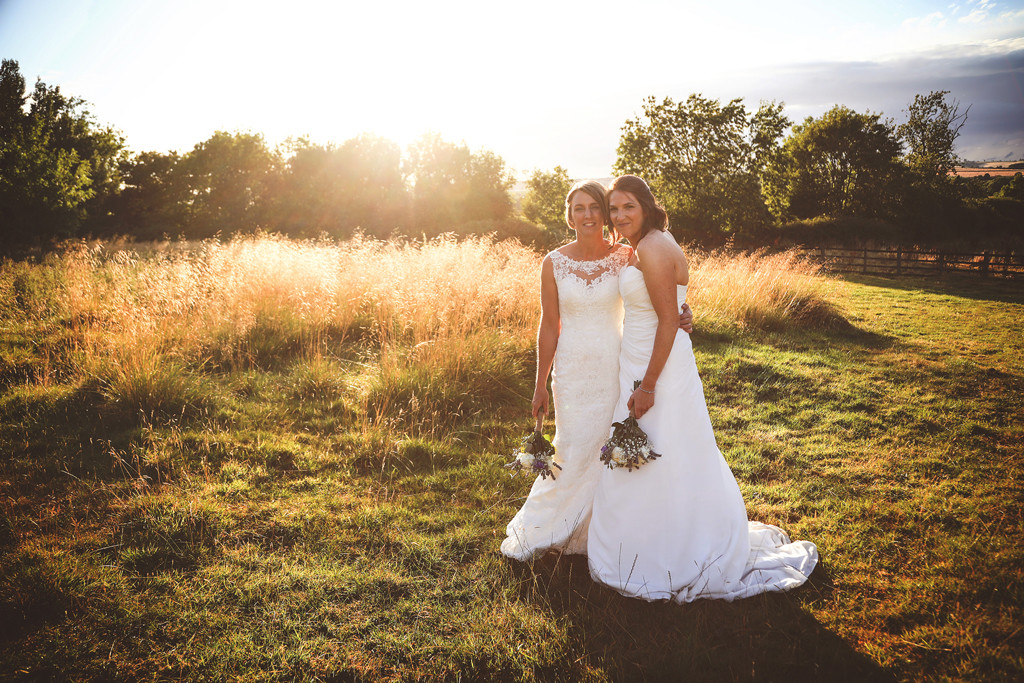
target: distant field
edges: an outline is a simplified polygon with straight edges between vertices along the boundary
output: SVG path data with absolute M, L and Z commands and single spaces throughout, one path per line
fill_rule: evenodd
M 540 256 L 514 244 L 440 240 L 425 245 L 360 241 L 343 244 L 259 238 L 220 243 L 144 245 L 132 253 L 108 244 L 85 245 L 39 264 L 0 263 L 0 636 L 0 679 L 48 680 L 710 680 L 1024 680 L 1024 521 L 1024 283 L 963 278 L 826 278 L 795 256 L 693 255 L 694 345 L 719 443 L 742 488 L 750 516 L 817 543 L 823 559 L 807 585 L 789 593 L 681 606 L 633 601 L 592 584 L 584 559 L 545 557 L 531 564 L 510 563 L 497 551 L 505 526 L 530 488 L 501 468 L 528 424 Z
M 971 177 L 988 175 L 991 176 L 1012 176 L 1018 173 L 1024 173 L 1024 170 L 1020 169 L 997 168 L 985 167 L 956 167 L 952 174 L 964 177 Z

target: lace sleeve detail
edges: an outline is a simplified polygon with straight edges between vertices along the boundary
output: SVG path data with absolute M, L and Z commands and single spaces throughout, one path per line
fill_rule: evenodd
M 571 272 L 571 266 L 574 262 L 559 251 L 556 250 L 549 253 L 552 263 L 554 276 L 556 280 L 562 280 Z
M 615 252 L 611 253 L 608 259 L 611 259 L 611 270 L 618 274 L 628 263 L 632 256 L 633 252 L 632 248 L 625 244 L 619 245 Z

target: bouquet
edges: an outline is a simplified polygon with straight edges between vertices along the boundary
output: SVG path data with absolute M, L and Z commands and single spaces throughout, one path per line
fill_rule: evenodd
M 640 428 L 631 410 L 629 416 L 620 422 L 613 423 L 613 433 L 602 448 L 600 458 L 610 469 L 624 467 L 629 471 L 661 456 L 651 449 L 646 433 Z M 637 380 L 634 384 L 634 390 L 641 384 Z
M 554 481 L 555 477 L 552 467 L 560 469 L 563 468 L 552 460 L 556 450 L 551 443 L 542 433 L 543 417 L 538 415 L 534 430 L 522 439 L 520 448 L 513 453 L 514 460 L 504 466 L 511 469 L 510 477 L 525 470 L 538 474 L 543 478 L 551 477 Z

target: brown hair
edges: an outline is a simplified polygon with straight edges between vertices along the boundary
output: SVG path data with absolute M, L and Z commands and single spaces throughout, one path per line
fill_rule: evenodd
M 615 190 L 631 193 L 643 209 L 644 221 L 641 232 L 641 238 L 651 230 L 666 231 L 669 226 L 668 216 L 665 210 L 657 201 L 646 182 L 642 179 L 634 175 L 623 175 L 615 179 L 608 191 L 609 196 Z

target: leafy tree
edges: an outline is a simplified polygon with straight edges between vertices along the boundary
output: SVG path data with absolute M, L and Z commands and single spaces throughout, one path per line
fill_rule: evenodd
M 73 236 L 85 217 L 84 203 L 93 196 L 90 184 L 88 163 L 80 159 L 75 152 L 53 147 L 37 125 L 28 125 L 15 134 L 0 141 L 0 235 L 6 246 L 26 246 L 40 243 L 48 239 Z
M 74 235 L 81 229 L 91 208 L 98 207 L 116 193 L 120 188 L 119 164 L 125 158 L 124 141 L 113 129 L 98 126 L 80 99 L 63 95 L 58 87 L 50 87 L 38 80 L 31 95 L 26 95 L 25 81 L 15 60 L 4 60 L 0 66 L 0 183 L 0 230 L 7 243 L 33 244 L 53 238 Z
M 623 128 L 614 169 L 617 174 L 632 173 L 645 178 L 666 208 L 674 227 L 707 238 L 725 233 L 754 232 L 770 219 L 761 194 L 761 184 L 765 164 L 777 153 L 778 139 L 789 122 L 782 114 L 782 104 L 764 103 L 755 114 L 749 116 L 739 97 L 725 104 L 693 93 L 682 103 L 666 98 L 661 102 L 650 96 L 644 103 L 642 116 L 626 122 Z
M 809 117 L 801 124 L 794 127 L 768 177 L 770 183 L 765 192 L 771 197 L 770 203 L 782 217 L 857 216 L 880 218 L 890 216 L 896 209 L 903 181 L 900 159 L 901 146 L 890 121 L 882 121 L 879 114 L 857 113 L 842 105 L 837 105 L 817 119 Z
M 7 140 L 21 131 L 24 108 L 27 100 L 25 79 L 21 74 L 17 60 L 4 59 L 0 65 L 0 141 Z
M 1009 182 L 1002 186 L 993 196 L 1001 198 L 1024 200 L 1024 175 L 1018 172 L 1011 178 Z
M 961 194 L 951 172 L 960 161 L 954 151 L 954 144 L 966 122 L 969 108 L 961 113 L 959 103 L 947 100 L 948 91 L 933 91 L 926 95 L 917 95 L 907 109 L 908 120 L 897 128 L 897 134 L 906 147 L 904 158 L 907 173 L 900 219 L 910 230 L 915 239 L 944 239 L 959 232 L 966 195 Z
M 566 226 L 565 219 L 565 199 L 573 183 L 566 170 L 558 165 L 550 172 L 535 170 L 527 182 L 527 190 L 522 203 L 523 216 L 532 222 L 544 226 L 551 234 L 564 234 Z
M 132 234 L 143 239 L 157 239 L 166 234 L 175 234 L 185 229 L 190 194 L 180 167 L 181 157 L 176 153 L 143 152 L 121 163 L 121 172 L 124 184 L 120 193 L 110 201 L 108 207 L 111 215 L 110 226 L 113 231 Z
M 946 101 L 950 91 L 933 91 L 926 95 L 917 94 L 907 109 L 908 120 L 897 128 L 897 134 L 907 148 L 905 159 L 909 168 L 928 181 L 940 180 L 945 183 L 960 160 L 954 150 L 954 144 L 966 122 L 970 106 L 961 113 L 959 101 Z
M 378 236 L 386 236 L 406 221 L 407 193 L 401 166 L 401 150 L 394 142 L 365 133 L 336 147 L 315 145 L 304 139 L 293 142 L 292 156 L 288 159 L 278 197 L 277 228 L 292 234 L 313 234 L 324 232 L 343 237 L 350 236 L 356 228 Z
M 435 234 L 456 229 L 474 221 L 493 221 L 505 219 L 511 214 L 512 204 L 510 193 L 513 179 L 500 156 L 486 150 L 474 154 L 467 146 L 445 142 L 438 134 L 426 134 L 408 149 L 405 170 L 412 183 L 412 226 L 415 231 L 430 234 Z
M 269 198 L 273 195 L 279 166 L 279 155 L 267 147 L 261 134 L 231 133 L 217 131 L 207 140 L 198 144 L 176 166 L 175 173 L 179 173 L 187 190 L 186 209 L 187 235 L 197 237 L 208 237 L 220 232 L 251 231 L 265 226 L 268 216 Z
M 86 102 L 80 98 L 63 96 L 59 87 L 49 87 L 38 80 L 31 98 L 29 117 L 41 127 L 50 146 L 61 149 L 74 151 L 80 159 L 88 163 L 91 193 L 84 205 L 86 228 L 94 228 L 106 225 L 108 221 L 107 208 L 110 201 L 120 190 L 123 179 L 121 175 L 121 165 L 128 157 L 124 139 L 113 127 L 98 125 L 85 108 Z

